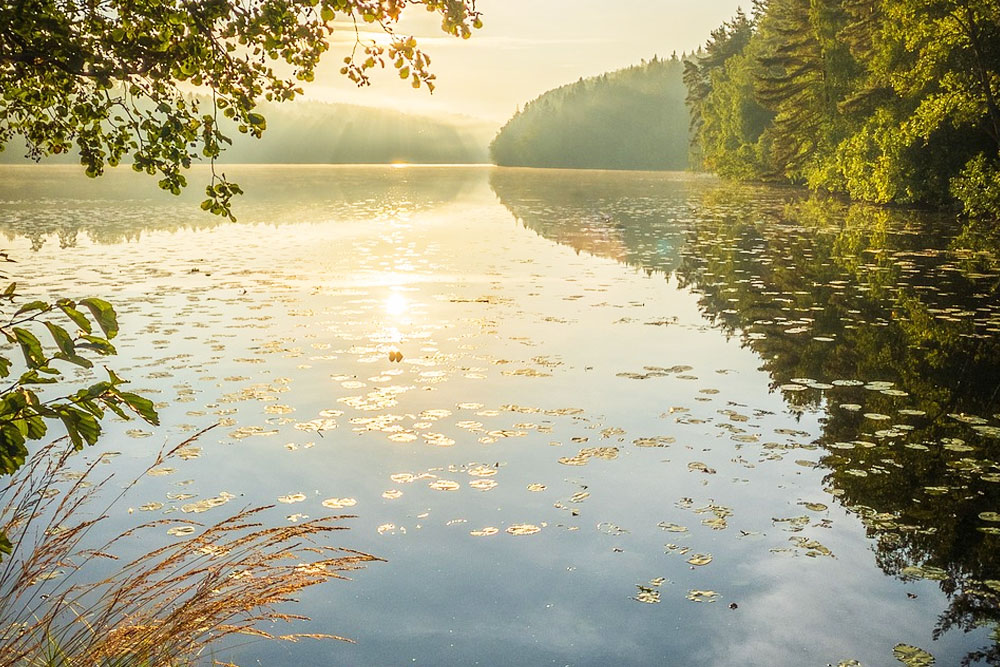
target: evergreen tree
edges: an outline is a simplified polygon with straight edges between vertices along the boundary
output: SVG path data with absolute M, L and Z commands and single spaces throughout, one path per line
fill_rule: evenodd
M 714 32 L 705 49 L 688 64 L 685 73 L 698 165 L 729 177 L 751 180 L 783 180 L 879 203 L 912 203 L 961 208 L 968 215 L 1000 218 L 1000 0 L 770 0 L 755 2 L 752 19 L 741 12 Z

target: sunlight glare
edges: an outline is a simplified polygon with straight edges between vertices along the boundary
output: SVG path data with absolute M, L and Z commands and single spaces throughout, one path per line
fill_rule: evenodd
M 405 313 L 408 307 L 408 302 L 405 296 L 397 292 L 393 292 L 387 299 L 385 305 L 385 310 L 389 315 L 397 317 Z

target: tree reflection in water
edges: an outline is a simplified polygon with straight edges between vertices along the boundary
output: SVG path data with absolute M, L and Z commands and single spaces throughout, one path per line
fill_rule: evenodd
M 935 637 L 951 629 L 1000 628 L 1000 367 L 1000 244 L 995 230 L 959 224 L 944 216 L 809 198 L 796 190 L 726 185 L 713 187 L 667 174 L 498 170 L 490 178 L 495 194 L 519 221 L 545 238 L 676 280 L 700 296 L 701 313 L 715 326 L 753 350 L 792 410 L 822 410 L 823 431 L 813 444 L 823 447 L 827 490 L 864 522 L 879 568 L 893 577 L 936 579 L 951 603 L 938 619 Z M 965 662 L 1000 664 L 1000 642 L 966 656 Z M 686 206 L 676 205 L 681 188 Z

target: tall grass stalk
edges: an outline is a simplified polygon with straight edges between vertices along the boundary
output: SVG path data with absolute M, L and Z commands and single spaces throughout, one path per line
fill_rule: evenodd
M 378 559 L 368 554 L 325 544 L 328 535 L 347 528 L 340 523 L 350 515 L 329 516 L 298 523 L 268 527 L 261 522 L 267 507 L 248 508 L 210 526 L 184 518 L 166 518 L 145 522 L 103 541 L 94 537 L 112 509 L 141 478 L 195 440 L 201 433 L 160 454 L 152 464 L 95 513 L 93 508 L 112 477 L 98 478 L 99 458 L 77 473 L 70 472 L 71 448 L 59 440 L 42 448 L 0 490 L 0 525 L 15 547 L 0 565 L 0 667 L 73 665 L 106 667 L 191 664 L 200 661 L 209 645 L 236 634 L 268 639 L 345 638 L 326 634 L 271 634 L 261 628 L 277 621 L 305 620 L 303 616 L 281 611 L 303 589 L 335 579 Z M 159 536 L 165 526 L 194 528 L 192 534 L 129 559 L 116 555 L 156 529 Z

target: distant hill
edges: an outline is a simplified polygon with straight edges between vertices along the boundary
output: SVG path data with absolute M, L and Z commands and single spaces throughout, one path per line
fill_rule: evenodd
M 390 110 L 360 106 L 312 102 L 295 104 L 264 104 L 259 110 L 267 118 L 267 129 L 260 141 L 241 135 L 233 127 L 229 133 L 235 144 L 225 150 L 219 161 L 223 164 L 250 163 L 309 164 L 380 164 L 396 162 L 439 164 L 446 163 L 483 163 L 488 161 L 487 145 L 496 125 L 459 117 L 440 118 L 407 114 Z M 23 146 L 14 140 L 0 156 L 1 164 L 26 164 Z M 78 158 L 72 155 L 46 157 L 42 163 L 78 163 Z
M 396 162 L 440 164 L 445 163 L 483 163 L 488 161 L 487 143 L 495 125 L 462 118 L 441 118 L 413 115 L 385 109 L 338 104 L 303 103 L 291 105 L 262 105 L 261 111 L 267 119 L 268 129 L 259 141 L 241 137 L 224 153 L 223 160 L 229 163 L 312 163 L 337 164 L 366 163 L 380 164 Z
M 586 79 L 551 90 L 530 102 L 507 122 L 490 145 L 490 154 L 495 163 L 502 166 L 664 170 L 686 168 L 689 143 L 689 114 L 685 104 L 686 90 L 683 83 L 683 60 L 675 55 L 669 59 L 655 59 L 636 66 Z

